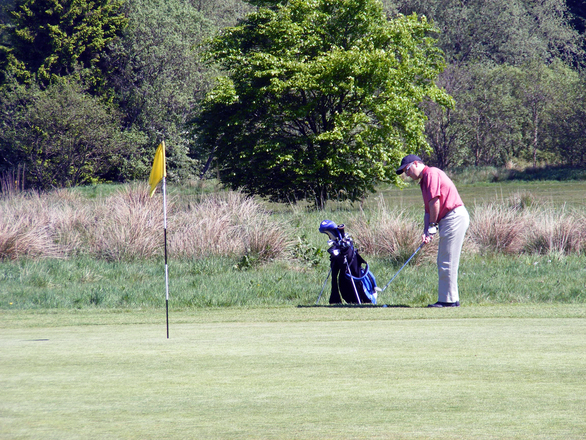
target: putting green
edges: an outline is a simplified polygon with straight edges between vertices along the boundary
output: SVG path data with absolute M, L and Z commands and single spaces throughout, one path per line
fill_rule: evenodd
M 0 341 L 0 439 L 9 439 L 311 439 L 548 438 L 579 439 L 586 433 L 586 307 L 557 306 L 549 308 L 525 307 L 463 308 L 450 310 L 398 309 L 260 309 L 187 311 L 171 314 L 171 338 L 167 340 L 159 312 L 103 313 L 4 313 Z

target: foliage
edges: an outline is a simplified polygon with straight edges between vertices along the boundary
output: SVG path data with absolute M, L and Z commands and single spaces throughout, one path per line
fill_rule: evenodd
M 323 208 L 326 199 L 337 195 L 353 200 L 361 198 L 379 182 L 398 182 L 394 168 L 404 154 L 428 148 L 423 133 L 425 117 L 418 104 L 426 97 L 445 106 L 452 104 L 450 97 L 434 85 L 434 80 L 443 67 L 443 57 L 428 34 L 434 29 L 426 21 L 415 16 L 399 17 L 387 22 L 379 3 L 370 0 L 318 1 L 311 3 L 294 0 L 283 6 L 264 7 L 251 14 L 236 27 L 228 29 L 210 43 L 209 57 L 220 64 L 230 76 L 221 79 L 207 98 L 197 124 L 200 144 L 213 146 L 211 153 L 217 157 L 222 181 L 234 188 L 243 188 L 247 193 L 264 195 L 278 201 L 312 199 L 318 208 Z
M 384 0 L 378 9 L 365 0 L 344 1 L 218 0 L 0 0 L 0 75 L 3 127 L 24 123 L 25 109 L 53 83 L 75 83 L 80 94 L 100 97 L 111 120 L 107 123 L 126 150 L 112 156 L 107 166 L 86 170 L 82 182 L 145 179 L 154 149 L 163 137 L 168 145 L 169 180 L 187 182 L 211 167 L 210 158 L 227 159 L 219 175 L 231 187 L 250 185 L 250 191 L 261 191 L 276 200 L 297 200 L 308 196 L 318 207 L 327 198 L 358 200 L 378 181 L 393 181 L 392 165 L 403 152 L 418 152 L 431 164 L 450 169 L 468 165 L 500 167 L 578 165 L 586 164 L 586 76 L 584 68 L 586 8 L 581 0 L 559 0 Z M 433 49 L 432 60 L 439 55 L 424 37 L 434 36 L 448 64 L 435 83 L 455 99 L 456 107 L 444 106 L 446 98 L 423 101 L 423 113 L 402 110 L 419 102 L 419 97 L 393 95 L 391 105 L 385 104 L 385 91 L 375 83 L 384 79 L 383 67 L 394 50 L 377 54 L 377 45 L 392 33 L 392 44 L 415 45 L 422 54 Z M 12 144 L 17 135 L 10 129 L 0 135 L 0 178 L 32 169 L 20 145 Z M 218 64 L 203 64 L 199 56 L 201 42 L 219 31 L 215 44 Z M 203 103 L 205 114 L 195 138 L 188 125 Z M 392 81 L 408 83 L 409 72 L 394 69 Z M 417 131 L 426 117 L 425 135 L 411 139 L 404 133 Z M 240 74 L 214 83 L 221 67 L 229 68 L 225 75 Z M 402 121 L 384 117 L 401 111 Z M 38 137 L 47 151 L 50 137 Z M 204 102 L 203 97 L 215 83 L 216 88 Z M 245 48 L 245 38 L 259 38 Z M 428 19 L 413 21 L 411 12 Z M 254 62 L 238 64 L 251 54 Z M 82 107 L 92 99 L 85 97 L 78 101 Z M 399 41 L 413 32 L 413 41 Z M 346 44 L 331 43 L 336 38 L 345 39 Z M 345 35 L 353 26 L 361 32 Z M 336 115 L 336 104 L 345 108 Z M 391 145 L 382 145 L 386 136 Z M 253 11 L 248 19 L 237 21 Z
M 581 43 L 583 39 L 576 30 L 572 28 L 567 19 L 568 9 L 565 0 L 524 1 L 520 0 L 473 0 L 464 2 L 457 0 L 397 0 L 399 11 L 408 14 L 414 11 L 425 16 L 434 21 L 441 30 L 438 43 L 446 54 L 447 61 L 451 64 L 463 65 L 488 61 L 499 64 L 522 64 L 536 58 L 549 63 L 555 58 L 560 58 L 567 62 L 582 62 L 584 54 Z
M 118 0 L 16 0 L 12 14 L 11 26 L 7 28 L 8 44 L 1 49 L 8 62 L 7 69 L 14 72 L 21 81 L 27 83 L 35 82 L 45 88 L 57 78 L 78 73 L 95 91 L 101 88 L 107 74 L 107 70 L 103 63 L 103 53 L 107 46 L 128 22 L 121 10 L 122 2 Z
M 586 30 L 586 4 L 581 0 L 567 0 L 568 9 L 571 14 L 571 20 L 572 24 L 576 30 L 583 34 Z
M 142 140 L 131 132 L 121 132 L 115 112 L 98 99 L 91 96 L 76 82 L 61 81 L 41 90 L 36 85 L 25 86 L 12 83 L 12 87 L 2 89 L 0 109 L 0 149 L 3 153 L 1 168 L 7 170 L 25 164 L 27 188 L 45 189 L 67 187 L 98 181 L 105 178 L 116 169 L 123 169 L 132 158 L 135 145 Z
M 432 19 L 441 30 L 437 44 L 445 51 L 449 66 L 440 76 L 438 84 L 454 97 L 457 106 L 453 109 L 445 109 L 431 103 L 426 104 L 427 125 L 426 133 L 434 152 L 426 158 L 429 163 L 446 168 L 473 165 L 487 165 L 500 166 L 519 162 L 533 165 L 565 163 L 572 164 L 583 163 L 585 152 L 580 139 L 586 126 L 582 117 L 584 80 L 574 68 L 584 64 L 584 49 L 586 40 L 578 25 L 572 28 L 571 16 L 580 17 L 580 8 L 572 2 L 560 0 L 546 0 L 537 2 L 478 0 L 460 2 L 452 0 L 440 1 L 401 0 L 396 2 L 399 11 L 406 13 L 416 11 Z
M 214 24 L 216 28 L 220 30 L 230 26 L 235 25 L 238 20 L 253 10 L 252 2 L 248 2 L 244 0 L 193 0 L 188 3 L 193 7 L 208 20 Z
M 583 81 L 575 71 L 558 61 L 547 65 L 535 60 L 519 66 L 484 64 L 479 63 L 466 67 L 450 66 L 442 75 L 439 82 L 457 101 L 455 109 L 447 111 L 430 102 L 425 106 L 429 118 L 426 128 L 433 151 L 429 161 L 443 167 L 496 165 L 501 166 L 520 160 L 535 166 L 542 163 L 582 163 L 585 153 L 580 140 L 585 126 L 582 114 L 584 104 L 582 88 Z
M 187 156 L 190 139 L 185 127 L 186 120 L 190 119 L 211 79 L 195 56 L 194 49 L 202 39 L 212 34 L 213 26 L 191 3 L 178 0 L 129 0 L 125 6 L 129 22 L 121 37 L 110 45 L 110 52 L 107 59 L 112 71 L 108 78 L 108 83 L 115 91 L 115 100 L 124 116 L 123 126 L 138 130 L 147 136 L 149 145 L 157 145 L 162 139 L 166 140 L 169 171 L 169 180 L 174 181 L 194 177 L 196 162 Z M 144 152 L 145 157 L 152 158 L 150 150 Z
M 324 253 L 322 249 L 315 246 L 310 243 L 305 233 L 301 235 L 297 237 L 297 241 L 294 246 L 292 254 L 296 258 L 302 261 L 307 263 L 313 267 L 317 266 L 324 258 Z

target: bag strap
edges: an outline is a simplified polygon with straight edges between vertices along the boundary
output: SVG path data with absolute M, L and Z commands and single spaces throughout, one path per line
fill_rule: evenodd
M 368 275 L 369 271 L 369 267 L 368 263 L 366 263 L 366 267 L 364 270 L 364 275 L 363 275 L 359 277 L 355 277 L 350 273 L 346 272 L 345 275 L 349 278 L 356 280 L 363 280 Z

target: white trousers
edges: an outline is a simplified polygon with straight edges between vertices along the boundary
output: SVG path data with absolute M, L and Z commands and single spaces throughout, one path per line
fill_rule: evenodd
M 463 205 L 449 212 L 439 223 L 439 239 L 437 260 L 438 270 L 438 301 L 451 303 L 459 301 L 458 280 L 458 274 L 460 257 L 464 239 L 470 220 L 468 212 Z

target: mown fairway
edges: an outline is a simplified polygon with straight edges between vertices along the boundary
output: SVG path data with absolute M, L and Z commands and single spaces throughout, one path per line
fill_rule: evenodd
M 585 438 L 586 421 L 586 305 L 572 305 L 464 307 L 452 310 L 432 310 L 417 308 L 226 308 L 171 313 L 171 339 L 166 339 L 164 311 L 107 311 L 91 310 L 51 312 L 5 311 L 0 322 L 0 363 L 2 398 L 0 402 L 0 438 L 5 439 L 390 439 L 469 438 L 496 439 L 514 438 L 567 439 Z

